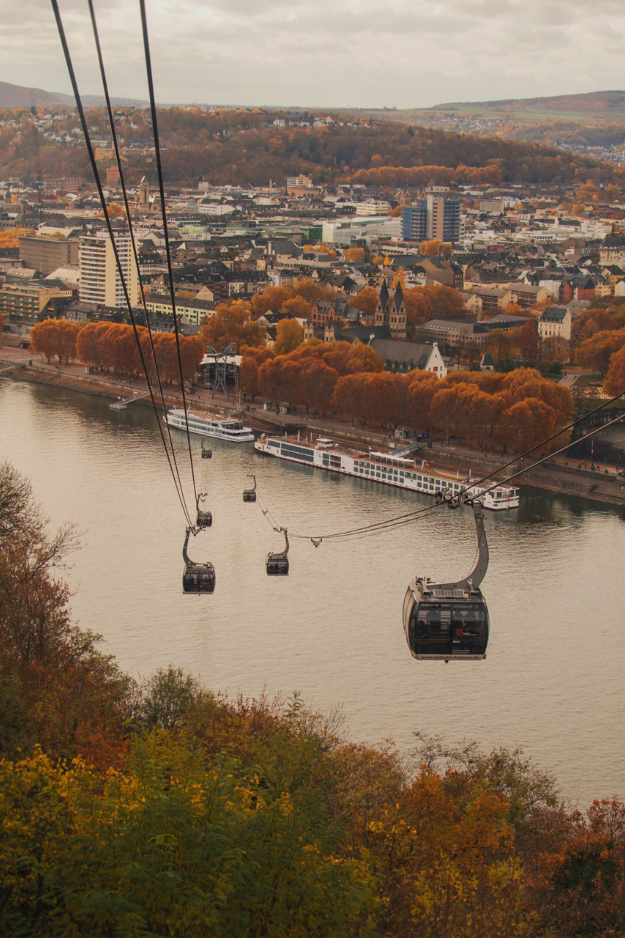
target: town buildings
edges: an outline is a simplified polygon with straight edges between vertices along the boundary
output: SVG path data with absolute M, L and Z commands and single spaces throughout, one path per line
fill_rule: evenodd
M 19 258 L 26 268 L 31 268 L 46 276 L 61 267 L 78 265 L 79 245 L 78 239 L 59 236 L 43 236 L 35 234 L 33 235 L 25 235 L 19 238 Z

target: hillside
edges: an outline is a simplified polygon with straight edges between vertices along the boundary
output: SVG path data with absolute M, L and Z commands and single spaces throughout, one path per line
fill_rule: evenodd
M 582 94 L 522 99 L 509 99 L 480 102 L 451 102 L 420 109 L 375 109 L 347 110 L 343 112 L 354 115 L 381 118 L 404 123 L 484 136 L 496 135 L 504 138 L 548 145 L 565 146 L 582 153 L 590 152 L 592 148 L 609 148 L 622 145 L 625 140 L 625 91 L 605 91 Z
M 41 89 L 24 87 L 5 82 L 0 82 L 0 108 L 13 109 L 20 108 L 65 106 L 63 107 L 74 107 L 74 96 L 63 93 L 45 91 Z M 148 103 L 139 99 L 125 98 L 112 98 L 114 105 L 122 107 L 142 106 Z M 89 107 L 101 107 L 105 105 L 104 97 L 99 95 L 83 95 L 83 103 Z
M 559 150 L 498 138 L 446 132 L 433 128 L 409 126 L 397 121 L 370 119 L 347 122 L 336 117 L 318 127 L 312 114 L 290 112 L 283 128 L 274 121 L 285 121 L 285 112 L 264 110 L 227 110 L 211 113 L 171 108 L 160 111 L 159 124 L 164 150 L 164 167 L 168 183 L 186 183 L 204 179 L 219 184 L 265 185 L 270 179 L 283 186 L 288 175 L 308 174 L 317 185 L 347 182 L 389 186 L 464 183 L 468 184 L 515 182 L 564 184 L 592 178 L 597 182 L 620 181 L 621 171 L 608 164 Z M 84 147 L 60 143 L 35 126 L 28 115 L 22 117 L 19 133 L 12 128 L 10 119 L 0 135 L 0 176 L 16 175 L 27 180 L 49 174 L 90 176 Z M 129 179 L 136 182 L 144 173 L 153 177 L 154 167 L 149 149 L 150 129 L 140 112 L 119 115 Z M 90 110 L 88 123 L 104 136 L 110 131 L 103 110 Z M 78 126 L 76 114 L 60 117 L 57 129 L 67 133 Z

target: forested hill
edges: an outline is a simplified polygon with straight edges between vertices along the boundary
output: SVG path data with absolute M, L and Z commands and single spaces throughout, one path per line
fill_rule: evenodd
M 266 184 L 269 179 L 282 186 L 287 176 L 306 173 L 317 183 L 351 182 L 394 185 L 460 182 L 523 182 L 564 183 L 578 179 L 608 182 L 620 177 L 620 171 L 611 165 L 569 152 L 514 141 L 453 133 L 377 119 L 347 120 L 337 117 L 322 122 L 305 113 L 259 110 L 224 110 L 206 114 L 203 110 L 172 108 L 160 112 L 159 127 L 166 149 L 164 162 L 168 183 L 191 182 L 203 178 L 215 184 Z M 19 134 L 8 123 L 9 112 L 4 112 L 5 124 L 0 136 L 0 174 L 34 178 L 49 174 L 89 176 L 85 148 L 53 141 L 34 125 L 31 113 L 21 111 Z M 152 170 L 151 154 L 141 147 L 150 146 L 150 129 L 143 121 L 142 112 L 116 112 L 122 116 L 119 131 L 127 148 L 125 154 L 131 178 Z M 109 131 L 104 113 L 91 110 L 88 123 L 104 135 Z M 63 119 L 66 132 L 77 126 L 74 113 L 67 111 Z

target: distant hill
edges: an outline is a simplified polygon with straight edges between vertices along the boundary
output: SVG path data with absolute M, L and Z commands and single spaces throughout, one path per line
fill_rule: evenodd
M 0 81 L 0 108 L 7 108 L 59 106 L 74 107 L 74 96 L 63 93 L 50 92 L 37 88 L 28 88 Z M 123 107 L 140 106 L 147 105 L 146 101 L 130 98 L 112 98 L 112 103 L 116 106 Z M 104 97 L 99 95 L 83 95 L 83 103 L 88 107 L 102 107 L 105 103 Z
M 604 155 L 594 152 L 595 148 L 607 149 L 625 144 L 625 91 L 616 90 L 570 95 L 521 99 L 508 99 L 478 102 L 453 102 L 436 105 L 430 108 L 392 109 L 341 109 L 341 113 L 379 118 L 455 132 L 474 134 L 480 136 L 493 136 L 551 146 L 563 146 L 585 154 Z
M 509 117 L 552 120 L 557 119 L 595 119 L 602 117 L 608 120 L 625 120 L 625 91 L 604 91 L 581 94 L 521 99 L 507 99 L 482 102 L 461 102 L 435 105 L 430 111 L 449 111 L 477 117 Z

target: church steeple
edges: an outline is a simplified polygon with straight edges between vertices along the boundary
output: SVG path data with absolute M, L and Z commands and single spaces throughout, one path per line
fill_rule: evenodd
M 388 307 L 389 303 L 389 291 L 385 280 L 384 279 L 379 295 L 378 302 L 375 313 L 375 326 L 387 325 L 389 321 Z

